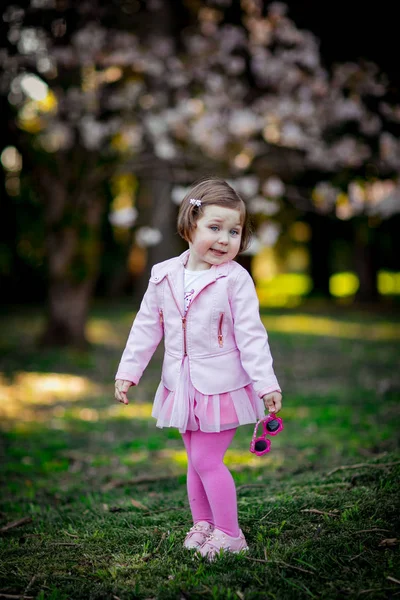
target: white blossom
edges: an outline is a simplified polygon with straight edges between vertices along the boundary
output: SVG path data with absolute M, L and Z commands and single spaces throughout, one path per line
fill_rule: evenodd
M 68 124 L 60 122 L 53 122 L 43 133 L 39 135 L 39 143 L 48 153 L 56 152 L 60 150 L 67 150 L 71 148 L 74 142 L 74 137 L 72 129 Z
M 135 207 L 125 207 L 112 212 L 109 215 L 109 220 L 112 225 L 115 226 L 128 229 L 132 227 L 137 220 L 138 212 Z
M 251 239 L 250 243 L 246 250 L 245 250 L 240 254 L 245 255 L 256 256 L 261 250 L 262 249 L 262 245 L 258 237 L 254 235 L 253 235 Z
M 91 63 L 94 57 L 104 46 L 107 32 L 106 29 L 94 22 L 89 23 L 83 28 L 78 31 L 73 35 L 71 40 L 73 47 L 75 47 L 79 54 L 83 64 Z
M 79 129 L 83 145 L 89 150 L 96 150 L 100 148 L 104 142 L 105 138 L 109 137 L 109 130 L 108 125 L 98 121 L 91 115 L 86 115 L 79 121 Z
M 275 245 L 279 237 L 281 231 L 281 227 L 277 224 L 273 222 L 268 221 L 261 224 L 257 232 L 259 240 L 263 246 L 267 247 L 271 247 Z
M 382 218 L 385 219 L 389 218 L 395 214 L 400 213 L 400 186 L 398 182 L 396 186 L 393 181 L 389 189 L 385 190 L 378 203 L 372 204 L 367 207 L 367 214 L 372 216 L 374 215 L 378 215 Z
M 245 197 L 250 198 L 254 196 L 257 192 L 259 188 L 259 178 L 255 175 L 248 175 L 250 176 L 245 176 L 238 178 L 233 181 L 229 181 L 233 188 Z
M 250 200 L 249 205 L 249 211 L 254 214 L 262 214 L 267 216 L 271 216 L 276 214 L 280 211 L 280 206 L 278 202 L 274 200 L 268 200 L 261 196 L 258 196 Z
M 43 52 L 43 54 L 46 50 L 46 35 L 42 29 L 36 28 L 22 28 L 19 38 L 18 45 L 18 51 L 22 54 L 28 55 Z
M 137 244 L 141 247 L 148 247 L 157 245 L 161 242 L 162 238 L 162 234 L 158 229 L 149 227 L 147 226 L 143 226 L 136 231 L 135 239 Z
M 274 198 L 278 197 L 283 195 L 285 191 L 285 186 L 281 179 L 275 176 L 272 176 L 265 180 L 262 186 L 262 190 L 265 195 Z
M 150 133 L 154 139 L 158 139 L 161 136 L 165 135 L 168 131 L 167 122 L 162 115 L 150 114 L 152 115 L 147 116 L 144 121 L 147 128 Z
M 400 171 L 400 140 L 391 134 L 387 132 L 383 132 L 379 139 L 379 150 L 380 156 L 383 162 L 390 167 Z
M 188 193 L 189 189 L 188 187 L 180 186 L 174 186 L 172 189 L 171 195 L 171 199 L 174 204 L 180 205 L 183 199 L 186 195 Z
M 394 122 L 399 123 L 400 123 L 400 105 L 391 106 L 387 103 L 386 102 L 382 102 L 379 107 L 382 114 L 383 115 L 388 119 Z
M 166 160 L 170 160 L 176 157 L 177 152 L 173 143 L 169 139 L 165 138 L 160 138 L 155 141 L 155 154 L 161 159 Z
M 12 5 L 7 7 L 2 16 L 4 22 L 13 23 L 15 22 L 20 23 L 22 20 L 25 14 L 25 10 L 24 9 L 20 7 L 15 5 Z
M 36 100 L 44 100 L 48 93 L 48 87 L 46 83 L 41 79 L 37 76 L 33 74 L 28 73 L 23 75 L 20 79 L 20 85 L 22 89 L 31 99 Z
M 337 196 L 341 191 L 338 189 L 329 182 L 321 181 L 315 187 L 313 193 L 313 199 L 315 203 L 321 212 L 330 212 L 335 205 Z
M 234 110 L 231 115 L 229 120 L 228 127 L 230 132 L 235 136 L 241 137 L 242 136 L 250 136 L 255 134 L 260 128 L 262 123 L 262 119 L 256 115 L 253 111 L 246 109 L 240 110 Z

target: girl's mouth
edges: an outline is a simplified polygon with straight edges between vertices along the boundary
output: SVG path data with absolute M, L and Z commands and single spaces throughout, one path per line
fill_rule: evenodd
M 226 253 L 227 252 L 214 249 L 211 249 L 212 252 L 218 256 L 222 256 L 226 254 Z

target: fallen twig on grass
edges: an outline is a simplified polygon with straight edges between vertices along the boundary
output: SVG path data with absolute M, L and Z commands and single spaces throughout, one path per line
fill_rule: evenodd
M 164 476 L 153 477 L 147 476 L 141 476 L 133 479 L 127 480 L 114 480 L 107 483 L 102 487 L 102 491 L 109 491 L 117 487 L 121 487 L 127 485 L 127 486 L 140 484 L 145 483 L 150 483 L 163 481 L 176 478 L 176 475 L 166 475 Z
M 27 524 L 33 521 L 34 520 L 30 517 L 24 517 L 24 518 L 11 522 L 7 524 L 0 529 L 0 533 L 2 533 L 14 528 Z
M 296 570 L 314 575 L 315 575 L 315 572 L 292 565 L 281 560 L 274 560 L 270 561 L 266 559 L 259 559 L 246 556 L 243 557 L 247 560 L 248 560 L 256 562 L 266 563 L 271 565 L 276 564 L 282 564 L 282 565 Z
M 398 538 L 388 538 L 386 539 L 380 540 L 379 547 L 394 547 L 398 545 L 399 543 L 399 542 Z
M 268 511 L 260 520 L 260 521 L 264 520 L 268 515 L 269 517 L 269 515 L 272 511 L 272 509 Z
M 159 513 L 177 510 L 182 510 L 182 507 L 170 507 L 166 508 L 157 510 L 152 510 L 146 513 L 142 513 L 144 517 L 145 516 L 159 514 Z
M 359 554 L 350 558 L 349 561 L 350 562 L 354 560 L 355 560 L 361 556 L 366 552 L 364 551 Z
M 341 470 L 353 469 L 360 468 L 384 468 L 395 465 L 400 464 L 400 461 L 393 461 L 395 462 L 381 463 L 377 464 L 365 463 L 360 463 L 352 465 L 343 465 L 335 468 L 327 473 L 326 475 L 329 476 L 334 473 Z
M 250 488 L 261 487 L 265 487 L 269 484 L 265 483 L 263 484 L 244 484 L 240 486 L 237 487 L 237 492 L 243 490 L 241 489 Z
M 312 571 L 295 566 L 280 560 L 276 560 L 275 563 L 281 564 L 287 567 L 307 573 L 314 575 L 315 573 L 316 572 Z
M 170 511 L 179 510 L 183 509 L 180 507 L 168 507 L 161 509 L 151 509 L 143 505 L 139 506 L 142 503 L 136 502 L 138 501 L 131 500 L 132 505 L 136 507 L 136 508 L 140 508 L 143 512 L 140 514 L 143 516 L 148 516 Z M 123 512 L 128 510 L 128 508 L 122 507 L 114 507 L 108 508 L 108 505 L 104 504 L 103 506 L 104 510 L 108 510 L 108 512 L 112 513 L 116 513 Z
M 67 546 L 80 547 L 81 545 L 82 544 L 70 542 L 50 542 L 51 545 Z
M 394 578 L 395 577 L 387 576 L 386 579 L 390 581 L 400 585 L 400 581 L 399 580 Z
M 359 530 L 352 533 L 360 533 L 373 532 L 378 531 L 389 532 L 391 531 L 387 529 L 377 528 L 373 528 L 371 529 Z
M 26 596 L 23 594 L 16 595 L 8 594 L 0 592 L 0 598 L 14 599 L 23 600 L 33 600 L 34 597 L 32 596 Z
M 340 516 L 340 514 L 338 510 L 336 508 L 333 512 L 325 511 L 321 511 L 317 509 L 302 509 L 301 512 L 306 512 L 318 514 L 331 516 L 336 517 Z
M 371 588 L 369 589 L 361 590 L 357 592 L 358 594 L 359 595 L 374 592 L 390 590 L 393 588 Z
M 29 583 L 25 589 L 23 596 L 25 598 L 27 593 L 33 584 L 36 579 L 37 575 L 35 573 L 31 579 Z
M 140 502 L 136 500 L 131 498 L 131 503 L 134 507 L 144 511 L 151 512 L 149 508 Z
M 247 556 L 243 556 L 246 560 L 254 561 L 255 562 L 268 563 L 270 562 L 266 559 L 260 559 L 252 558 Z
M 156 548 L 152 551 L 143 557 L 143 561 L 147 562 L 152 556 L 156 555 L 162 543 L 166 537 L 166 532 L 162 533 L 160 540 Z

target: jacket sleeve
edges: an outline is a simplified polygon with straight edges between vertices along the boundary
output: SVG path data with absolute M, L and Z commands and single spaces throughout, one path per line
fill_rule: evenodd
M 281 390 L 273 369 L 273 361 L 269 346 L 267 333 L 260 317 L 258 299 L 253 281 L 248 272 L 242 269 L 233 284 L 231 296 L 231 304 L 234 323 L 234 332 L 237 346 L 239 350 L 243 367 L 253 382 L 254 389 L 260 398 L 269 392 Z
M 156 284 L 150 281 L 131 329 L 129 335 L 128 339 L 119 364 L 115 379 L 122 379 L 130 381 L 136 385 L 139 381 L 143 373 L 161 340 L 163 336 L 163 327 L 160 318 L 156 292 Z

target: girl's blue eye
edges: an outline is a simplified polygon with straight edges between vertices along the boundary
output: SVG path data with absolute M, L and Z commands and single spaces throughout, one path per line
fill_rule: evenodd
M 236 235 L 234 236 L 239 235 L 239 231 L 235 230 L 231 230 L 231 234 Z
M 210 226 L 210 229 L 214 231 L 218 230 L 218 227 L 216 226 Z

